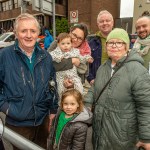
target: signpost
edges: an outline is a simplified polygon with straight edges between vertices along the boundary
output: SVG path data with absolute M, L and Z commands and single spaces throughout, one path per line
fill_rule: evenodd
M 76 11 L 70 11 L 70 23 L 78 23 L 78 10 L 74 10 Z

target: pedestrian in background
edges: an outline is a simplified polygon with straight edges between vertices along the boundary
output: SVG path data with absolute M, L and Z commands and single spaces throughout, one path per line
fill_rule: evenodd
M 91 124 L 92 117 L 92 113 L 85 107 L 83 105 L 83 99 L 81 94 L 78 90 L 74 89 L 70 89 L 70 90 L 65 91 L 62 95 L 60 106 L 60 109 L 59 109 L 55 118 L 52 125 L 48 141 L 48 150 L 85 150 L 86 138 L 88 126 L 89 125 Z
M 90 37 L 89 44 L 91 48 L 91 56 L 92 56 L 94 60 L 93 63 L 89 64 L 89 77 L 88 75 L 87 79 L 91 85 L 93 84 L 95 79 L 97 70 L 101 64 L 102 64 L 108 59 L 108 55 L 107 54 L 105 45 L 106 39 L 108 35 L 111 31 L 113 27 L 114 23 L 113 17 L 111 13 L 106 10 L 102 10 L 104 11 L 100 11 L 97 17 L 97 25 L 99 29 L 99 30 L 95 35 Z
M 9 128 L 42 147 L 46 149 L 47 143 L 47 139 L 49 131 L 49 126 L 57 111 L 57 99 L 53 98 L 53 94 L 51 90 L 49 85 L 49 81 L 52 80 L 55 82 L 55 72 L 53 66 L 52 59 L 48 52 L 41 49 L 36 42 L 40 31 L 40 27 L 38 22 L 34 16 L 27 13 L 23 13 L 16 18 L 14 26 L 14 30 L 16 38 L 17 38 L 14 45 L 5 48 L 0 51 L 0 111 L 6 114 L 5 125 Z M 15 145 L 13 149 L 17 149 Z
M 145 148 L 145 150 L 150 150 L 150 100 L 150 77 L 147 70 L 143 65 L 144 62 L 141 56 L 134 50 L 129 50 L 130 41 L 129 40 L 128 34 L 125 30 L 116 28 L 109 33 L 106 40 L 106 48 L 108 55 L 109 59 L 98 69 L 94 83 L 86 96 L 85 101 L 85 105 L 91 107 L 93 106 L 93 120 L 92 124 L 93 132 L 93 144 L 94 150 L 135 150 L 141 146 Z
M 46 29 L 45 32 L 44 44 L 44 48 L 46 51 L 54 40 L 51 34 L 50 34 L 49 30 Z
M 133 48 L 136 48 L 138 53 L 141 55 L 144 60 L 144 65 L 149 71 L 150 73 L 150 16 L 143 16 L 139 18 L 136 22 L 135 26 L 138 37 L 134 44 Z

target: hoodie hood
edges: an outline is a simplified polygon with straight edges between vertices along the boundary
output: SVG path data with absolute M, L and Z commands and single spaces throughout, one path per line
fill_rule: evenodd
M 45 34 L 46 36 L 50 36 L 50 32 L 47 30 L 45 30 Z
M 93 123 L 92 122 L 92 118 L 93 114 L 92 113 L 88 108 L 84 107 L 82 112 L 74 118 L 71 122 L 83 122 L 89 124 Z
M 126 63 L 130 62 L 131 61 L 136 61 L 142 64 L 143 66 L 144 64 L 144 60 L 143 59 L 138 53 L 136 49 L 133 49 L 129 51 L 128 57 L 126 61 Z
M 116 66 L 119 66 L 125 60 L 125 63 L 131 62 L 131 61 L 136 61 L 142 64 L 142 65 L 144 65 L 144 61 L 143 58 L 138 53 L 136 49 L 129 50 L 129 52 L 128 52 L 128 56 L 125 56 L 118 61 Z M 110 62 L 111 62 L 111 59 Z M 127 57 L 127 58 L 126 57 Z M 125 60 L 126 59 L 126 60 Z

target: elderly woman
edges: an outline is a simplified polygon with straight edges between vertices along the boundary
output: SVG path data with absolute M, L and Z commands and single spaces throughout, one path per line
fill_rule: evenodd
M 94 84 L 90 89 L 85 99 L 85 104 L 88 106 L 95 106 L 93 112 L 94 113 L 93 120 L 93 142 L 94 150 L 134 150 L 141 146 L 145 148 L 146 150 L 150 150 L 150 92 L 150 77 L 147 70 L 143 66 L 143 59 L 133 50 L 129 51 L 129 38 L 127 33 L 125 30 L 116 28 L 108 35 L 106 44 L 106 48 L 109 58 L 98 70 Z

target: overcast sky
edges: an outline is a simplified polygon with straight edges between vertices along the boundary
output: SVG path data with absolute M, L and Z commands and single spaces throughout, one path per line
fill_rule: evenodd
M 120 18 L 129 17 L 133 17 L 134 1 L 135 0 L 121 0 L 121 5 L 120 14 Z

